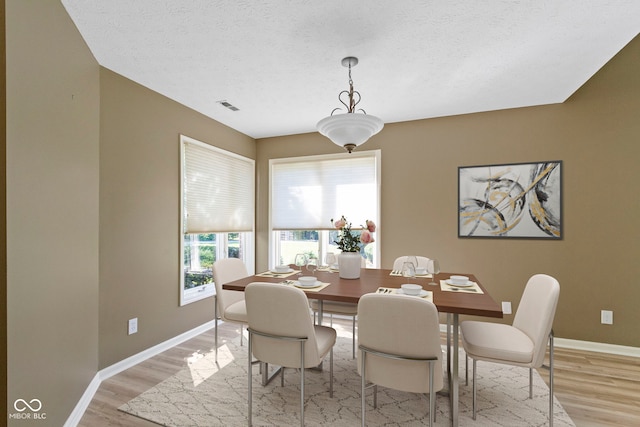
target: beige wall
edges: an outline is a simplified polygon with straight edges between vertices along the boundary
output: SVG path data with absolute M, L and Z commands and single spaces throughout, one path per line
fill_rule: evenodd
M 59 2 L 6 1 L 7 286 L 8 408 L 17 397 L 42 399 L 48 425 L 62 425 L 98 370 L 212 319 L 211 299 L 179 308 L 178 206 L 179 134 L 184 134 L 257 160 L 258 268 L 266 267 L 268 158 L 338 152 L 338 148 L 317 134 L 261 140 L 257 142 L 109 71 L 99 68 Z M 555 331 L 561 337 L 640 347 L 635 327 L 639 320 L 638 250 L 638 135 L 637 112 L 640 106 L 640 40 L 636 40 L 564 104 L 389 125 L 361 149 L 383 149 L 383 205 L 379 236 L 383 265 L 389 267 L 397 254 L 418 253 L 440 258 L 444 269 L 475 272 L 498 300 L 518 301 L 525 279 L 540 270 L 558 276 L 563 288 Z M 544 160 L 564 159 L 565 240 L 555 242 L 457 239 L 456 234 L 457 167 L 461 165 Z M 614 326 L 599 325 L 599 309 L 614 309 Z M 127 337 L 126 320 L 138 316 L 140 333 Z M 43 425 L 21 421 L 15 425 Z M 614 272 L 616 280 L 605 280 Z
M 7 303 L 6 234 L 6 71 L 5 4 L 4 0 L 0 2 L 0 98 L 4 101 L 0 105 L 0 311 L 2 314 L 0 317 L 0 366 L 4 367 L 0 372 L 0 402 L 7 401 L 7 317 L 6 309 Z M 8 405 L 0 409 L 0 418 L 6 419 Z
M 255 158 L 255 144 L 254 140 L 108 70 L 101 69 L 100 191 L 100 358 L 99 367 L 103 368 L 213 319 L 214 310 L 212 297 L 179 308 L 179 283 L 181 268 L 179 255 L 180 133 L 250 158 Z M 127 320 L 138 317 L 138 334 L 127 336 Z
M 10 414 L 16 412 L 12 406 L 16 399 L 39 399 L 43 405 L 39 415 L 46 414 L 46 424 L 62 426 L 96 373 L 98 358 L 98 235 L 99 67 L 60 2 L 9 0 L 6 4 L 7 149 L 6 172 L 7 176 L 8 390 L 7 408 Z M 9 420 L 9 425 L 44 425 L 42 420 Z
M 396 255 L 421 254 L 440 260 L 443 271 L 475 273 L 497 301 L 512 301 L 515 310 L 526 281 L 532 274 L 543 272 L 557 277 L 561 284 L 561 296 L 554 329 L 558 337 L 640 347 L 636 324 L 640 324 L 640 286 L 635 285 L 640 272 L 639 220 L 640 160 L 640 78 L 640 37 L 636 39 L 566 102 L 560 104 L 385 125 L 381 132 L 359 149 L 382 149 L 382 215 L 378 231 L 383 267 L 390 268 Z M 539 161 L 563 159 L 564 221 L 563 241 L 463 239 L 457 237 L 457 166 Z M 258 140 L 258 269 L 267 267 L 268 158 L 340 152 L 339 148 L 317 133 Z M 600 309 L 614 310 L 614 325 L 600 325 Z M 504 318 L 511 323 L 513 315 Z

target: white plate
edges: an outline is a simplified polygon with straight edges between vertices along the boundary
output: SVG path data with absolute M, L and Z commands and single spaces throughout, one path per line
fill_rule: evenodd
M 447 279 L 446 282 L 449 285 L 455 287 L 469 287 L 474 286 L 474 282 L 468 281 L 464 284 L 455 284 L 449 279 Z
M 322 284 L 322 282 L 318 281 L 311 285 L 304 285 L 302 284 L 298 281 L 294 281 L 294 286 L 301 288 L 313 288 L 320 287 Z
M 430 273 L 426 273 L 424 274 L 417 274 L 414 276 L 419 277 L 426 277 L 430 275 Z
M 399 294 L 408 296 L 412 296 L 423 297 L 427 295 L 428 295 L 428 291 L 424 290 L 421 290 L 419 294 L 420 295 L 411 295 L 404 293 L 405 292 L 401 289 L 398 289 L 396 293 Z
M 270 270 L 271 273 L 276 274 L 286 274 L 290 273 L 294 271 L 293 269 L 289 268 L 288 271 L 282 272 L 277 271 L 274 269 Z

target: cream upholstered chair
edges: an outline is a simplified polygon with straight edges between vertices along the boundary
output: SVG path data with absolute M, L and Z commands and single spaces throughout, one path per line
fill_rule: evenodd
M 314 325 L 309 312 L 309 303 L 303 291 L 294 287 L 279 284 L 255 282 L 248 285 L 245 290 L 248 319 L 249 342 L 248 385 L 248 423 L 252 426 L 252 369 L 251 356 L 262 362 L 287 368 L 298 368 L 300 372 L 300 423 L 304 427 L 304 388 L 305 368 L 315 367 L 319 365 L 327 354 L 330 353 L 330 396 L 333 397 L 333 347 L 336 341 L 337 334 L 335 329 L 329 327 Z
M 323 314 L 330 314 L 333 321 L 333 314 L 352 317 L 352 357 L 355 358 L 356 350 L 356 328 L 357 308 L 357 304 L 331 301 L 323 301 Z M 319 311 L 319 301 L 313 298 L 310 302 L 310 306 L 314 313 L 314 319 L 315 321 L 315 316 Z M 366 261 L 364 257 L 362 257 L 361 264 L 362 269 L 366 267 Z
M 330 314 L 333 321 L 333 314 L 353 317 L 352 318 L 352 357 L 355 358 L 356 334 L 357 304 L 332 301 L 323 301 L 323 314 Z M 310 302 L 310 306 L 314 313 L 314 319 L 319 310 L 319 301 L 313 298 Z
M 408 256 L 400 256 L 395 259 L 393 266 L 393 270 L 398 271 L 402 271 L 404 262 L 408 262 L 407 261 Z M 415 267 L 423 267 L 428 268 L 430 258 L 425 257 L 421 256 L 416 256 L 415 258 L 417 259 L 418 265 Z
M 550 369 L 549 422 L 553 426 L 553 337 L 552 326 L 556 310 L 560 289 L 558 281 L 553 277 L 543 274 L 536 274 L 528 280 L 512 325 L 477 321 L 462 321 L 461 326 L 461 333 L 463 346 L 468 356 L 473 359 L 473 419 L 476 419 L 476 364 L 479 360 L 525 367 L 529 367 L 529 398 L 532 398 L 532 370 L 543 365 L 548 340 L 550 344 L 549 369 Z
M 248 276 L 248 272 L 244 263 L 241 259 L 235 258 L 226 258 L 216 261 L 213 265 L 213 278 L 216 289 L 215 320 L 215 360 L 217 363 L 218 349 L 218 319 L 220 318 L 225 321 L 241 324 L 240 342 L 242 346 L 243 337 L 242 328 L 248 323 L 244 297 L 244 293 L 240 291 L 225 290 L 221 287 L 226 283 Z
M 367 381 L 374 385 L 374 407 L 377 407 L 377 385 L 408 392 L 429 394 L 429 425 L 432 426 L 435 416 L 435 406 L 436 392 L 443 388 L 443 380 L 442 353 L 437 309 L 433 303 L 424 299 L 397 295 L 365 294 L 358 302 L 358 327 L 359 357 L 358 370 L 362 378 L 361 405 L 362 426 L 365 426 L 365 390 Z

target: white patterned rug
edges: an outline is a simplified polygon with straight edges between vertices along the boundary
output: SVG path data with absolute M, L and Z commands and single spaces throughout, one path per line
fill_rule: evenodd
M 120 410 L 165 426 L 177 427 L 230 426 L 247 426 L 247 345 L 240 347 L 238 338 L 224 342 L 219 349 L 219 367 L 214 363 L 214 353 L 196 353 L 190 358 L 188 367 L 121 406 Z M 459 423 L 460 427 L 499 426 L 548 426 L 548 387 L 534 370 L 534 399 L 528 399 L 528 369 L 483 362 L 478 362 L 478 409 L 476 422 L 471 417 L 471 384 L 464 386 L 464 366 L 461 370 Z M 329 398 L 328 357 L 323 371 L 306 370 L 306 389 L 305 424 L 311 426 L 360 426 L 360 379 L 356 369 L 356 362 L 351 357 L 351 333 L 338 327 L 338 341 L 334 349 L 334 398 Z M 299 425 L 299 373 L 295 370 L 285 370 L 285 388 L 281 387 L 279 377 L 263 388 L 258 368 L 254 365 L 253 400 L 253 420 L 255 426 L 278 426 Z M 368 390 L 368 406 L 366 416 L 367 426 L 401 426 L 428 425 L 428 396 L 401 392 L 378 387 L 378 409 L 373 408 L 372 389 Z M 437 394 L 436 425 L 450 425 L 449 400 L 443 392 Z M 554 422 L 556 426 L 575 426 L 556 398 L 554 405 Z

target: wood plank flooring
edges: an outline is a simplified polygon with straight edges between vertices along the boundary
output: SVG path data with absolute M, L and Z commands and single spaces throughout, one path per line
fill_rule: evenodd
M 555 347 L 554 381 L 555 395 L 577 426 L 581 427 L 604 426 L 640 426 L 640 358 L 574 350 Z M 540 368 L 539 372 L 548 385 L 548 370 Z
M 578 427 L 613 426 L 640 426 L 640 358 L 613 355 L 566 349 L 555 347 L 555 395 Z M 102 382 L 94 397 L 78 425 L 82 427 L 122 426 L 133 427 L 151 427 L 157 424 L 120 412 L 117 408 L 131 399 L 186 367 L 188 358 L 197 353 L 206 353 L 213 350 L 214 332 L 211 330 L 168 350 Z M 237 325 L 225 324 L 220 327 L 219 339 L 236 339 L 239 332 Z M 541 375 L 548 383 L 548 369 L 539 369 Z M 350 330 L 350 320 L 345 320 L 344 327 Z M 342 321 L 335 320 L 336 324 Z

